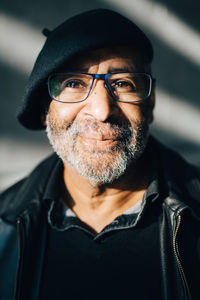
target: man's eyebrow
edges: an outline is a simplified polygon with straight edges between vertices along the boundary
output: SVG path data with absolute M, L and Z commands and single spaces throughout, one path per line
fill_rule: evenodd
M 123 72 L 132 72 L 136 71 L 129 67 L 112 67 L 114 68 L 110 68 L 109 71 L 111 73 L 117 73 L 120 72 L 118 73 Z
M 74 67 L 70 68 L 70 71 L 74 72 L 87 73 L 88 72 L 88 68 L 86 67 L 75 67 L 73 68 Z

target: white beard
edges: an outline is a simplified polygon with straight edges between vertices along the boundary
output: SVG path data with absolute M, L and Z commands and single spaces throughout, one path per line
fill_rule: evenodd
M 122 175 L 130 164 L 135 162 L 143 154 L 148 138 L 148 125 L 146 121 L 144 121 L 139 124 L 135 124 L 134 131 L 129 124 L 115 125 L 108 123 L 103 124 L 95 120 L 86 120 L 82 123 L 75 121 L 71 124 L 67 126 L 65 124 L 61 124 L 47 115 L 47 125 L 46 129 L 49 140 L 54 150 L 63 161 L 64 162 L 69 164 L 80 174 L 92 182 L 96 182 L 104 184 L 107 183 L 111 183 Z M 108 132 L 112 131 L 118 134 L 120 138 L 116 146 L 103 150 L 91 150 L 87 148 L 80 141 L 79 137 L 81 133 L 86 132 L 92 128 L 96 132 Z

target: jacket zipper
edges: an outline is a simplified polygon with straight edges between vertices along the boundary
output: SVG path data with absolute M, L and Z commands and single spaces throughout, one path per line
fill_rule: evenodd
M 21 220 L 19 219 L 17 219 L 17 224 L 18 240 L 18 246 L 19 250 L 18 259 L 18 265 L 16 275 L 16 281 L 14 295 L 14 300 L 19 300 L 20 290 L 20 270 L 22 263 L 22 234 L 20 224 L 21 226 Z
M 177 237 L 178 233 L 181 223 L 182 219 L 181 215 L 178 215 L 178 223 L 176 228 L 175 233 L 173 237 L 173 248 L 174 252 L 179 268 L 179 269 L 181 273 L 182 278 L 184 282 L 189 299 L 187 299 L 192 300 L 190 291 L 186 276 L 182 265 L 181 262 L 181 261 L 178 250 L 178 246 Z

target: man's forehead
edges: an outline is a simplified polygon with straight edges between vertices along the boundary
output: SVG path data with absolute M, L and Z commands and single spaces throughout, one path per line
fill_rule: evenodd
M 107 48 L 103 48 L 86 52 L 73 58 L 67 65 L 67 69 L 71 71 L 83 71 L 87 72 L 88 69 L 93 65 L 102 63 L 106 61 L 110 61 L 113 65 L 113 69 L 119 70 L 120 72 L 121 68 L 123 68 L 131 71 L 131 69 L 140 68 L 144 66 L 144 62 L 142 56 L 137 49 L 133 47 L 123 46 L 119 46 L 117 47 Z

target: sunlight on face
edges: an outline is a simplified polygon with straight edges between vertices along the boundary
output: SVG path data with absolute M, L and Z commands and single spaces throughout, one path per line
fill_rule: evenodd
M 124 103 L 115 101 L 106 89 L 103 80 L 97 80 L 94 89 L 85 102 L 75 103 L 61 103 L 53 100 L 50 105 L 46 121 L 47 125 L 47 135 L 56 153 L 60 156 L 64 163 L 72 166 L 77 172 L 91 181 L 102 183 L 107 183 L 112 182 L 123 174 L 131 163 L 133 163 L 140 157 L 144 150 L 148 139 L 148 128 L 149 120 L 144 114 L 140 105 L 131 103 Z M 128 68 L 130 72 L 144 72 L 144 67 L 138 57 L 139 57 L 136 51 L 134 61 L 134 51 L 126 48 L 120 49 L 114 51 L 106 50 L 94 51 L 94 56 L 80 56 L 78 62 L 78 66 L 72 67 L 73 71 L 79 71 L 83 69 L 87 72 L 102 74 L 108 73 L 115 69 L 123 70 Z

